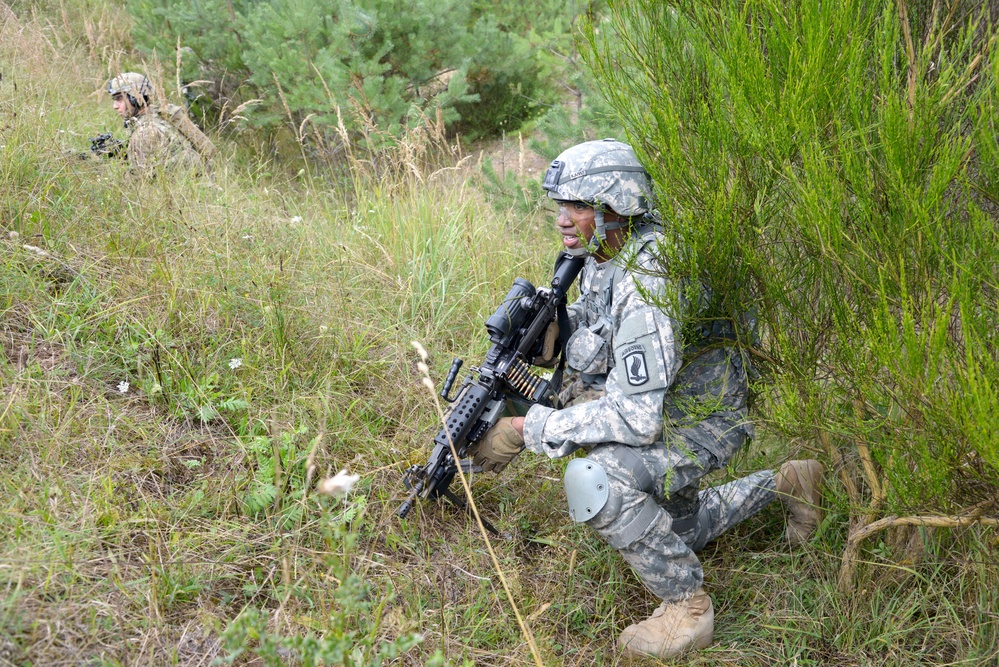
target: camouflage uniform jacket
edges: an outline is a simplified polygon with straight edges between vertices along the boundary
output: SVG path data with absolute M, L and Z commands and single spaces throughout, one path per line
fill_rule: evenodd
M 128 143 L 127 156 L 131 167 L 141 173 L 148 173 L 158 168 L 177 168 L 198 171 L 203 170 L 203 163 L 200 156 L 190 142 L 175 128 L 159 116 L 157 106 L 149 105 L 145 113 L 135 116 L 131 124 L 133 130 Z
M 524 431 L 527 448 L 556 459 L 578 448 L 612 443 L 643 447 L 677 439 L 707 449 L 720 461 L 730 458 L 729 441 L 740 443 L 753 435 L 753 426 L 746 418 L 748 364 L 734 344 L 727 326 L 718 325 L 697 335 L 711 344 L 682 340 L 678 322 L 663 311 L 662 303 L 684 303 L 675 285 L 665 278 L 654 253 L 659 237 L 653 226 L 638 229 L 615 259 L 600 264 L 590 256 L 580 278 L 580 298 L 567 308 L 572 332 L 566 344 L 566 360 L 570 375 L 563 401 L 570 406 L 559 411 L 534 405 L 527 414 Z M 722 435 L 714 425 L 723 424 Z
M 657 268 L 653 252 L 657 236 L 654 227 L 646 226 L 637 230 L 614 259 L 599 264 L 591 255 L 587 260 L 580 278 L 580 298 L 567 308 L 572 332 L 566 344 L 566 360 L 570 381 L 577 389 L 599 398 L 557 410 L 538 405 L 532 406 L 526 417 L 524 433 L 527 448 L 554 458 L 566 455 L 577 448 L 612 442 L 635 446 L 646 446 L 662 440 L 664 402 L 681 366 L 682 353 L 677 323 L 653 302 L 673 288 Z

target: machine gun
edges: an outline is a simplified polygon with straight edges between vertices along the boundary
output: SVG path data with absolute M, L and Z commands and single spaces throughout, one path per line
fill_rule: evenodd
M 553 321 L 559 321 L 561 336 L 568 334 L 568 323 L 565 308 L 568 290 L 582 268 L 585 259 L 561 253 L 556 262 L 550 288 L 537 289 L 527 280 L 518 277 L 504 300 L 485 324 L 492 344 L 483 362 L 472 370 L 478 377 L 466 376 L 455 398 L 448 397 L 463 361 L 455 358 L 439 395 L 450 404 L 444 423 L 434 440 L 434 447 L 426 465 L 414 464 L 405 471 L 403 481 L 410 494 L 396 512 L 403 519 L 410 511 L 416 498 L 435 498 L 444 496 L 461 508 L 465 503 L 448 489 L 459 467 L 466 472 L 472 468 L 466 454 L 504 414 L 509 402 L 557 407 L 563 365 L 562 360 L 550 381 L 533 374 L 529 367 L 541 351 L 547 329 Z M 459 457 L 456 462 L 451 444 Z M 561 354 L 561 344 L 555 354 Z
M 123 142 L 113 137 L 112 133 L 105 133 L 92 138 L 90 152 L 97 157 L 112 158 L 125 156 L 126 144 Z

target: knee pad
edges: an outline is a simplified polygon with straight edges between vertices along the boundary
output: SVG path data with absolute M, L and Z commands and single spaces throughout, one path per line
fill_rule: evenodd
M 576 459 L 570 461 L 566 468 L 564 479 L 564 483 L 570 515 L 574 521 L 580 523 L 590 520 L 604 507 L 609 497 L 609 484 L 606 472 L 600 465 L 590 459 Z

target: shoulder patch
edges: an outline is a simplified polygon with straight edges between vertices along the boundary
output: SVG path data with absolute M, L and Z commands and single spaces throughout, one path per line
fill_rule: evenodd
M 645 357 L 645 350 L 643 348 L 628 353 L 623 356 L 624 365 L 626 378 L 629 385 L 636 387 L 646 384 L 649 380 L 649 376 L 648 369 Z
M 667 371 L 656 327 L 648 313 L 638 313 L 623 321 L 615 335 L 614 344 L 615 368 L 618 374 L 618 381 L 624 394 L 636 394 L 664 388 L 668 382 Z

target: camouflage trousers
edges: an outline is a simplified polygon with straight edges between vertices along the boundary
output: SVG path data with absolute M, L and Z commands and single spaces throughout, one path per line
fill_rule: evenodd
M 609 444 L 594 447 L 586 457 L 603 467 L 608 479 L 611 493 L 604 507 L 587 523 L 623 556 L 650 591 L 668 603 L 687 599 L 703 583 L 703 570 L 695 553 L 730 528 L 758 512 L 775 499 L 775 472 L 767 470 L 719 486 L 700 490 L 700 479 L 709 472 L 723 467 L 748 438 L 744 424 L 745 410 L 721 416 L 712 416 L 691 427 L 670 430 L 669 442 L 643 447 Z

